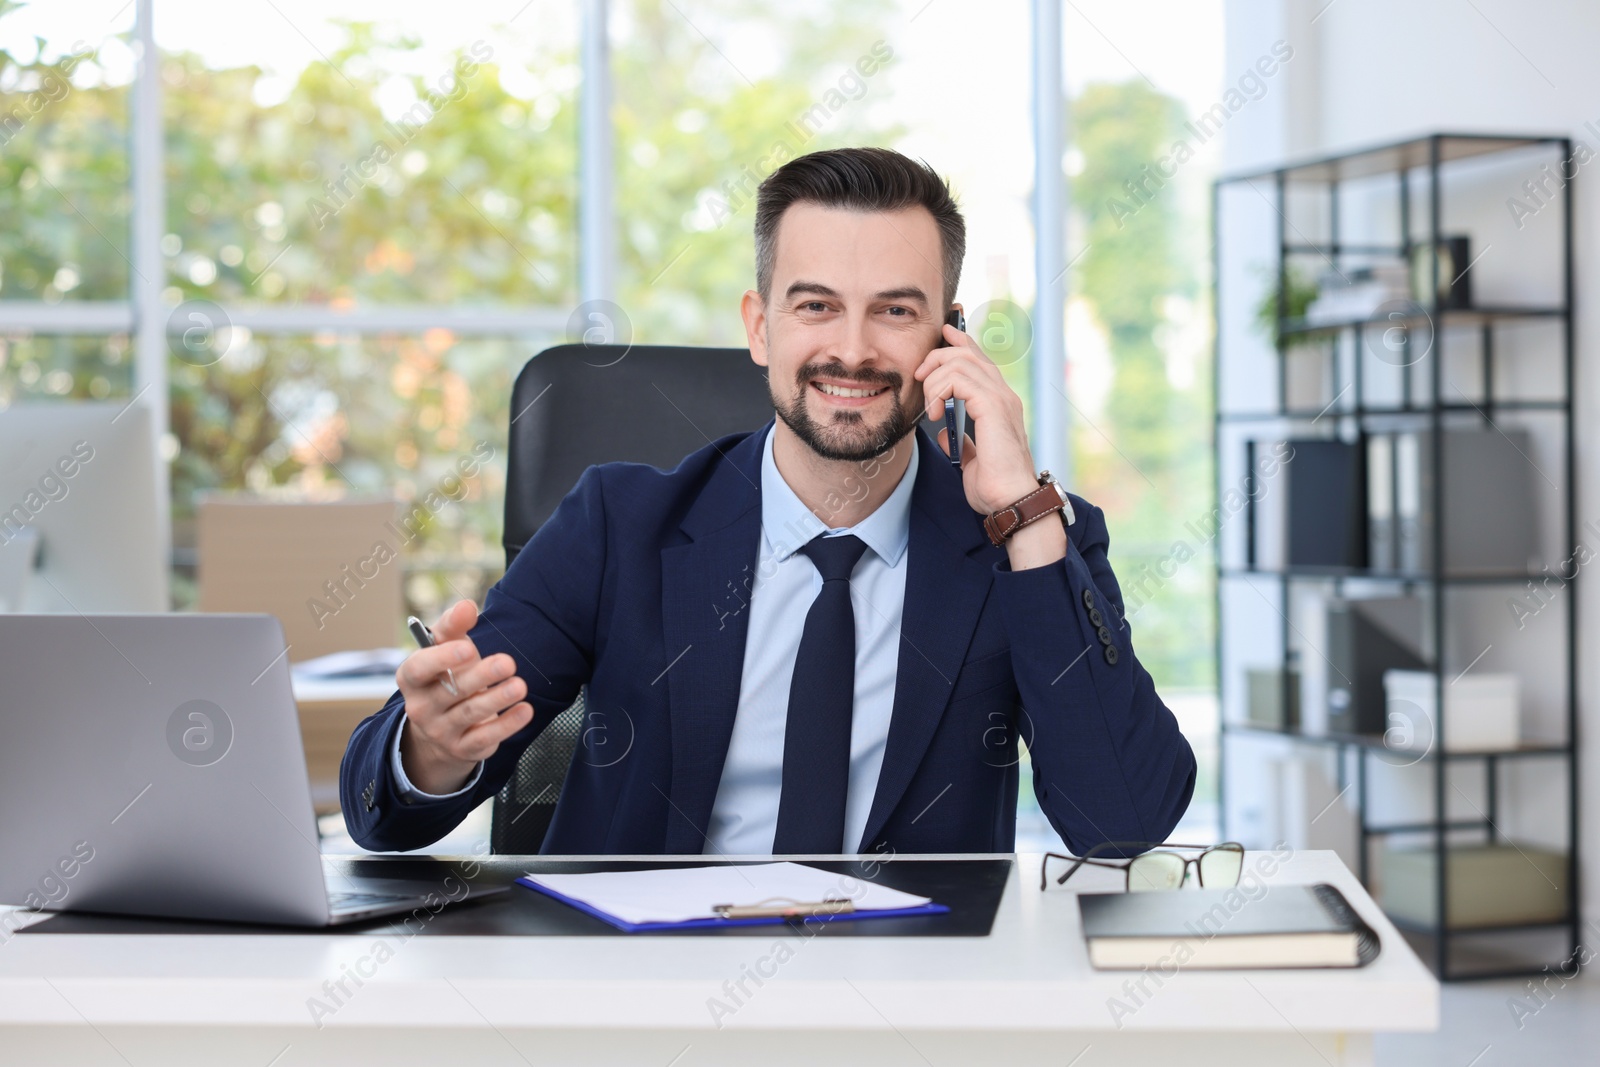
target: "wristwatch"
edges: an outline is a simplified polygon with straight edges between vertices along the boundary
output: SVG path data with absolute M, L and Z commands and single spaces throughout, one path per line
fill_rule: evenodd
M 984 527 L 993 545 L 1002 548 L 1006 540 L 1018 530 L 1054 512 L 1061 512 L 1063 526 L 1069 526 L 1076 520 L 1066 491 L 1048 470 L 1038 473 L 1039 488 L 1010 505 L 987 516 L 984 520 Z

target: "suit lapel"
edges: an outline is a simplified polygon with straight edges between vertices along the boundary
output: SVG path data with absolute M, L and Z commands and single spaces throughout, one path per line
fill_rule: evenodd
M 919 429 L 916 434 L 920 451 L 917 481 L 913 488 L 905 594 L 891 723 L 874 799 L 860 843 L 846 842 L 847 847 L 864 848 L 875 839 L 908 788 L 941 718 L 992 582 L 991 560 L 973 556 L 990 545 L 945 454 Z
M 666 659 L 662 676 L 651 684 L 667 686 L 671 731 L 672 768 L 670 785 L 664 791 L 669 801 L 665 852 L 675 854 L 701 854 L 737 711 L 749 616 L 748 607 L 760 541 L 761 461 L 764 431 L 756 431 L 729 449 L 679 526 L 692 540 L 661 551 L 663 629 Z

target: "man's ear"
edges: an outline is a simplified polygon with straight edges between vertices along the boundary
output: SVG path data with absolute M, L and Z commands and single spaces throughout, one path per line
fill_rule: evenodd
M 747 342 L 753 362 L 761 367 L 769 366 L 766 348 L 766 311 L 765 302 L 758 291 L 746 290 L 741 301 L 741 313 L 747 336 Z

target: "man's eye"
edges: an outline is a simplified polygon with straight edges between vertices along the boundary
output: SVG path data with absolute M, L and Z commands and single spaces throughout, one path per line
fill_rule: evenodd
M 803 310 L 815 313 L 819 313 L 826 310 L 826 305 L 820 302 L 815 301 L 808 302 L 802 306 Z
M 902 307 L 892 307 L 887 309 L 890 315 L 894 317 L 906 317 L 912 314 L 910 309 Z

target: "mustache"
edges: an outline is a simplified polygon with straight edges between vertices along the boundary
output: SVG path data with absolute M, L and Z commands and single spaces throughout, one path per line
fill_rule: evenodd
M 797 372 L 797 384 L 803 389 L 813 378 L 824 377 L 856 383 L 863 387 L 886 386 L 898 393 L 904 378 L 898 372 L 864 368 L 852 373 L 847 371 L 841 363 L 813 363 L 804 364 Z

